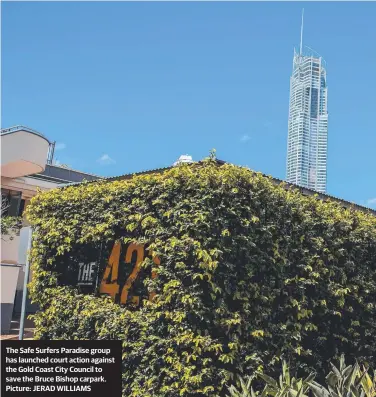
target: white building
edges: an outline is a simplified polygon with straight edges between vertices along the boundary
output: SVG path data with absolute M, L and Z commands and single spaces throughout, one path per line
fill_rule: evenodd
M 192 156 L 188 155 L 181 155 L 178 160 L 173 163 L 173 166 L 176 166 L 183 163 L 192 163 L 193 161 Z
M 326 67 L 323 58 L 307 47 L 304 53 L 302 43 L 298 54 L 294 49 L 293 70 L 290 82 L 290 97 L 288 131 L 287 166 L 287 182 L 325 193 L 327 184 L 327 151 L 328 129 L 327 94 Z
M 5 235 L 1 235 L 1 315 L 2 333 L 6 333 L 9 326 L 12 314 L 17 314 L 20 310 L 21 299 L 24 275 L 23 267 L 25 263 L 28 234 L 28 222 L 23 216 L 25 209 L 29 203 L 31 198 L 37 194 L 37 190 L 48 190 L 67 183 L 98 179 L 98 176 L 88 174 L 58 166 L 52 164 L 53 158 L 54 143 L 49 141 L 44 135 L 27 127 L 20 126 L 1 130 L 1 190 L 2 198 L 8 202 L 8 208 L 3 215 L 23 217 L 23 226 L 19 234 L 12 237 Z

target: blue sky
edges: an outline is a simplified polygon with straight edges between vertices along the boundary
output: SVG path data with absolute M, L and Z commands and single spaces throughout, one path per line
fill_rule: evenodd
M 212 148 L 216 148 L 218 158 L 284 179 L 285 174 L 289 89 L 289 79 L 292 67 L 293 48 L 299 45 L 301 9 L 305 8 L 304 42 L 322 55 L 327 63 L 329 126 L 328 194 L 376 208 L 375 152 L 376 144 L 376 2 L 358 2 L 275 3 L 267 2 L 209 3 L 189 2 L 140 3 L 117 2 L 42 2 L 38 3 L 2 2 L 2 127 L 23 124 L 42 132 L 57 143 L 56 159 L 74 168 L 106 176 L 115 175 L 171 165 L 182 154 L 191 154 L 195 161 L 207 156 Z

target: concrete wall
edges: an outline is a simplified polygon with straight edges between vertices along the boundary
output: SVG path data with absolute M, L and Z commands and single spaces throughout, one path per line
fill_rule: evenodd
M 1 312 L 2 334 L 9 332 L 10 323 L 12 318 L 12 315 L 17 317 L 21 311 L 23 291 L 25 275 L 25 266 L 27 258 L 28 243 L 30 238 L 31 228 L 29 227 L 23 227 L 20 231 L 20 235 L 10 241 L 2 241 L 2 258 L 8 257 L 12 259 L 12 263 L 16 263 L 18 265 L 13 265 L 8 262 L 2 261 L 1 270 Z M 37 306 L 32 304 L 29 298 L 27 298 L 26 305 L 26 313 L 33 313 L 37 310 Z M 31 280 L 32 272 L 29 277 L 29 281 Z M 9 247 L 13 248 L 10 251 Z
M 1 274 L 0 272 L 1 280 L 1 333 L 5 334 L 9 333 L 13 311 L 14 305 L 15 295 L 18 279 L 20 266 L 15 265 L 1 264 Z
M 1 236 L 1 263 L 14 264 L 18 264 L 18 254 L 20 238 L 19 236 L 13 236 L 15 237 L 11 240 L 9 236 Z
M 15 293 L 15 296 L 13 310 L 13 315 L 14 317 L 18 317 L 20 315 L 21 311 L 22 303 L 23 289 L 25 274 L 25 266 L 21 266 L 19 271 L 17 285 Z M 36 304 L 32 304 L 28 293 L 26 301 L 26 312 L 27 314 L 31 313 L 35 313 L 37 311 L 38 307 Z M 31 281 L 32 277 L 32 272 L 30 272 L 29 278 L 29 282 Z
M 26 177 L 10 178 L 2 176 L 1 179 L 1 185 L 2 189 L 14 191 L 18 191 L 22 192 L 22 199 L 29 199 L 33 197 L 37 194 L 38 189 L 41 189 L 43 191 L 52 189 L 58 186 L 58 183 L 54 182 L 46 181 L 34 178 L 32 176 Z

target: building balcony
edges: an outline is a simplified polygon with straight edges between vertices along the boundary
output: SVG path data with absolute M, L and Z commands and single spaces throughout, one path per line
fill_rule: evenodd
M 1 173 L 2 177 L 15 178 L 40 173 L 44 171 L 46 167 L 46 162 L 50 146 L 49 140 L 41 134 L 27 127 L 19 126 L 1 130 Z

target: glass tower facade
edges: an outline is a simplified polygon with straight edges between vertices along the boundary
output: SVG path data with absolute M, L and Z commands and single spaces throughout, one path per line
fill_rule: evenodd
M 325 193 L 327 182 L 327 152 L 328 130 L 327 95 L 326 69 L 324 60 L 321 56 L 297 54 L 294 50 L 293 71 L 290 80 L 290 96 L 288 130 L 287 167 L 287 182 L 295 184 Z

